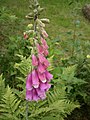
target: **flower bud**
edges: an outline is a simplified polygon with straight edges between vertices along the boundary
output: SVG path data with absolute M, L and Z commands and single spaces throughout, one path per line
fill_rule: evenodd
M 44 18 L 46 19 L 42 19 L 40 20 L 44 23 L 49 23 L 50 21 L 51 20 Z
M 87 58 L 90 58 L 90 55 L 87 55 Z
M 28 26 L 27 27 L 31 29 L 33 26 L 32 24 L 28 24 Z

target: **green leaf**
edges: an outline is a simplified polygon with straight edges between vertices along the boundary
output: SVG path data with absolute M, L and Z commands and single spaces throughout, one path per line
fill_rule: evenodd
M 20 114 L 19 110 L 17 115 L 15 114 L 19 108 L 20 103 L 21 101 L 17 99 L 17 98 L 12 92 L 12 91 L 9 86 L 5 89 L 7 89 L 6 93 L 4 95 L 1 100 L 2 103 L 0 105 L 0 111 L 1 115 L 3 118 L 8 120 L 9 119 L 15 120 L 19 120 L 18 117 L 18 115 Z

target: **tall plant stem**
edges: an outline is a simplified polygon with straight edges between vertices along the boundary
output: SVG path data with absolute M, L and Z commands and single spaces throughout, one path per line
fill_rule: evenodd
M 26 120 L 28 120 L 28 101 L 26 101 Z
M 34 32 L 36 32 L 36 25 L 37 13 L 34 17 Z M 26 101 L 26 120 L 28 120 L 28 101 Z M 33 45 L 35 45 L 35 41 L 33 39 Z M 32 68 L 31 66 L 31 70 L 32 72 Z

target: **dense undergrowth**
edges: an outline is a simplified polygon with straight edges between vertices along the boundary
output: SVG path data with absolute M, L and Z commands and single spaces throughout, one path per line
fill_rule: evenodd
M 90 2 L 89 0 L 75 0 L 77 1 L 63 0 L 63 3 L 59 0 L 54 1 L 54 0 L 48 1 L 50 0 L 39 0 L 40 4 L 45 7 L 45 12 L 40 16 L 44 16 L 49 18 L 51 22 L 46 28 L 49 34 L 48 44 L 50 45 L 49 52 L 50 50 L 49 61 L 51 62 L 51 66 L 50 70 L 54 76 L 52 83 L 51 81 L 52 86 L 51 90 L 47 94 L 47 99 L 43 101 L 39 101 L 38 103 L 30 102 L 26 103 L 25 98 L 25 87 L 26 81 L 25 81 L 27 74 L 30 69 L 31 65 L 31 61 L 30 57 L 31 49 L 30 47 L 31 43 L 27 40 L 23 39 L 23 32 L 28 29 L 25 26 L 32 22 L 25 19 L 25 17 L 29 10 L 28 5 L 28 0 L 17 1 L 7 0 L 8 1 L 2 0 L 4 1 L 0 1 L 0 73 L 2 74 L 0 77 L 0 119 L 3 120 L 9 119 L 16 120 L 25 120 L 28 112 L 29 120 L 46 120 L 50 119 L 54 120 L 63 120 L 68 116 L 68 120 L 89 120 L 90 118 L 89 112 L 90 108 L 90 50 L 90 40 L 89 36 L 90 32 L 90 23 L 84 19 L 81 10 L 83 5 Z M 87 114 L 82 117 L 84 109 L 87 109 Z M 69 116 L 72 112 L 72 117 L 69 118 Z M 78 110 L 80 114 L 76 115 Z M 75 109 L 74 114 L 72 111 Z M 28 111 L 26 110 L 28 106 Z M 79 110 L 81 106 L 81 111 Z

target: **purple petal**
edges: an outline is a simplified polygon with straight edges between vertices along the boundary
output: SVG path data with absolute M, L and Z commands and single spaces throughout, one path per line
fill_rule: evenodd
M 33 89 L 33 101 L 38 101 L 40 98 L 37 93 L 35 89 Z
M 40 63 L 39 62 L 38 69 L 37 68 L 38 72 L 43 73 L 45 72 L 45 68 L 44 65 L 43 65 Z
M 38 88 L 39 86 L 39 80 L 36 70 L 33 70 L 32 73 L 32 84 L 34 88 Z
M 51 75 L 48 71 L 45 72 L 47 80 L 50 82 L 50 81 L 53 77 L 52 73 Z
M 34 55 L 32 55 L 32 64 L 33 66 L 37 66 L 38 64 L 38 60 L 36 56 Z
M 45 68 L 49 67 L 50 64 L 48 60 L 46 59 L 45 58 L 44 65 L 47 67 Z
M 38 95 L 42 100 L 46 98 L 46 96 L 45 91 L 41 91 L 38 87 L 38 89 L 36 89 Z
M 51 86 L 49 83 L 40 83 L 40 87 L 41 91 L 48 91 Z
M 41 45 L 37 44 L 37 49 L 39 54 L 43 54 L 44 52 L 43 47 Z
M 39 54 L 38 56 L 40 63 L 44 63 L 45 59 L 46 58 L 42 55 L 44 54 Z
M 32 101 L 33 100 L 32 89 L 31 91 L 26 89 L 26 100 Z
M 45 39 L 41 37 L 41 42 L 44 48 L 44 49 L 48 49 L 49 48 Z
M 46 82 L 46 78 L 45 73 L 42 73 L 38 72 L 38 76 L 40 80 L 44 83 Z
M 27 77 L 26 84 L 26 89 L 31 90 L 32 90 L 33 86 L 32 88 L 32 78 L 30 73 Z
M 47 32 L 44 30 L 42 32 L 43 37 L 47 38 L 48 36 Z
M 44 50 L 44 54 L 46 57 L 49 53 L 48 50 Z

